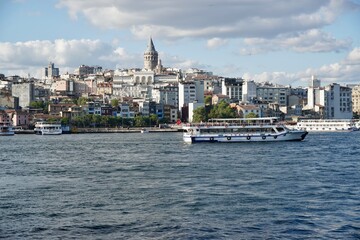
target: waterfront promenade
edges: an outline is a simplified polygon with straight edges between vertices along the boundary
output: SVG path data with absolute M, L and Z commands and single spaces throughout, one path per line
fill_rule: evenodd
M 140 133 L 142 128 L 73 128 L 69 133 L 73 134 L 90 133 Z M 175 132 L 182 131 L 182 129 L 180 128 L 146 128 L 150 133 L 153 132 L 164 132 L 162 133 Z M 19 130 L 21 131 L 16 131 L 15 135 L 16 134 L 34 134 L 34 130 Z

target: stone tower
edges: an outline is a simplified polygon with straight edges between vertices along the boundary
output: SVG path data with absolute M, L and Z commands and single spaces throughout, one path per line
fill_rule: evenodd
M 144 68 L 150 70 L 154 70 L 156 67 L 158 63 L 158 52 L 156 51 L 151 37 L 150 37 L 148 45 L 146 50 L 144 53 Z

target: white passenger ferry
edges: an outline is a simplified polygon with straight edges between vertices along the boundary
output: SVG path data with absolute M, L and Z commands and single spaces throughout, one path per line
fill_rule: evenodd
M 339 132 L 344 131 L 348 132 L 353 131 L 357 131 L 360 129 L 359 128 L 356 124 L 356 122 L 350 119 L 308 119 L 306 120 L 300 120 L 295 126 L 296 129 L 300 130 L 304 130 L 310 132 Z
M 182 127 L 184 131 L 183 140 L 188 143 L 207 142 L 264 142 L 287 141 L 302 141 L 308 133 L 307 131 L 299 130 L 290 130 L 283 125 L 278 123 L 277 118 L 271 117 L 266 118 L 242 118 L 220 119 L 212 119 L 205 124 L 187 124 Z
M 11 124 L 1 122 L 0 125 L 0 136 L 13 136 L 15 133 Z
M 38 122 L 36 122 L 34 130 L 35 134 L 40 135 L 61 135 L 62 133 L 62 129 L 61 124 L 56 123 Z

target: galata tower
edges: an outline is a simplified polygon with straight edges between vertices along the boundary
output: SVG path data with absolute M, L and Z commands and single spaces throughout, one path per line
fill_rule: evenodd
M 150 36 L 149 42 L 147 46 L 147 48 L 145 52 L 144 53 L 144 68 L 148 70 L 154 70 L 156 67 L 158 63 L 158 52 L 156 51 L 151 37 Z

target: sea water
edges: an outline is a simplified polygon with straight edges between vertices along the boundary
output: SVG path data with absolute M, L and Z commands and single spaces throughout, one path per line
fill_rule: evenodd
M 79 134 L 54 136 L 20 135 L 0 138 L 0 238 L 19 239 L 360 239 L 360 132 L 346 133 L 310 133 L 303 142 L 245 143 L 212 143 L 190 144 L 183 143 L 181 133 L 148 133 Z

